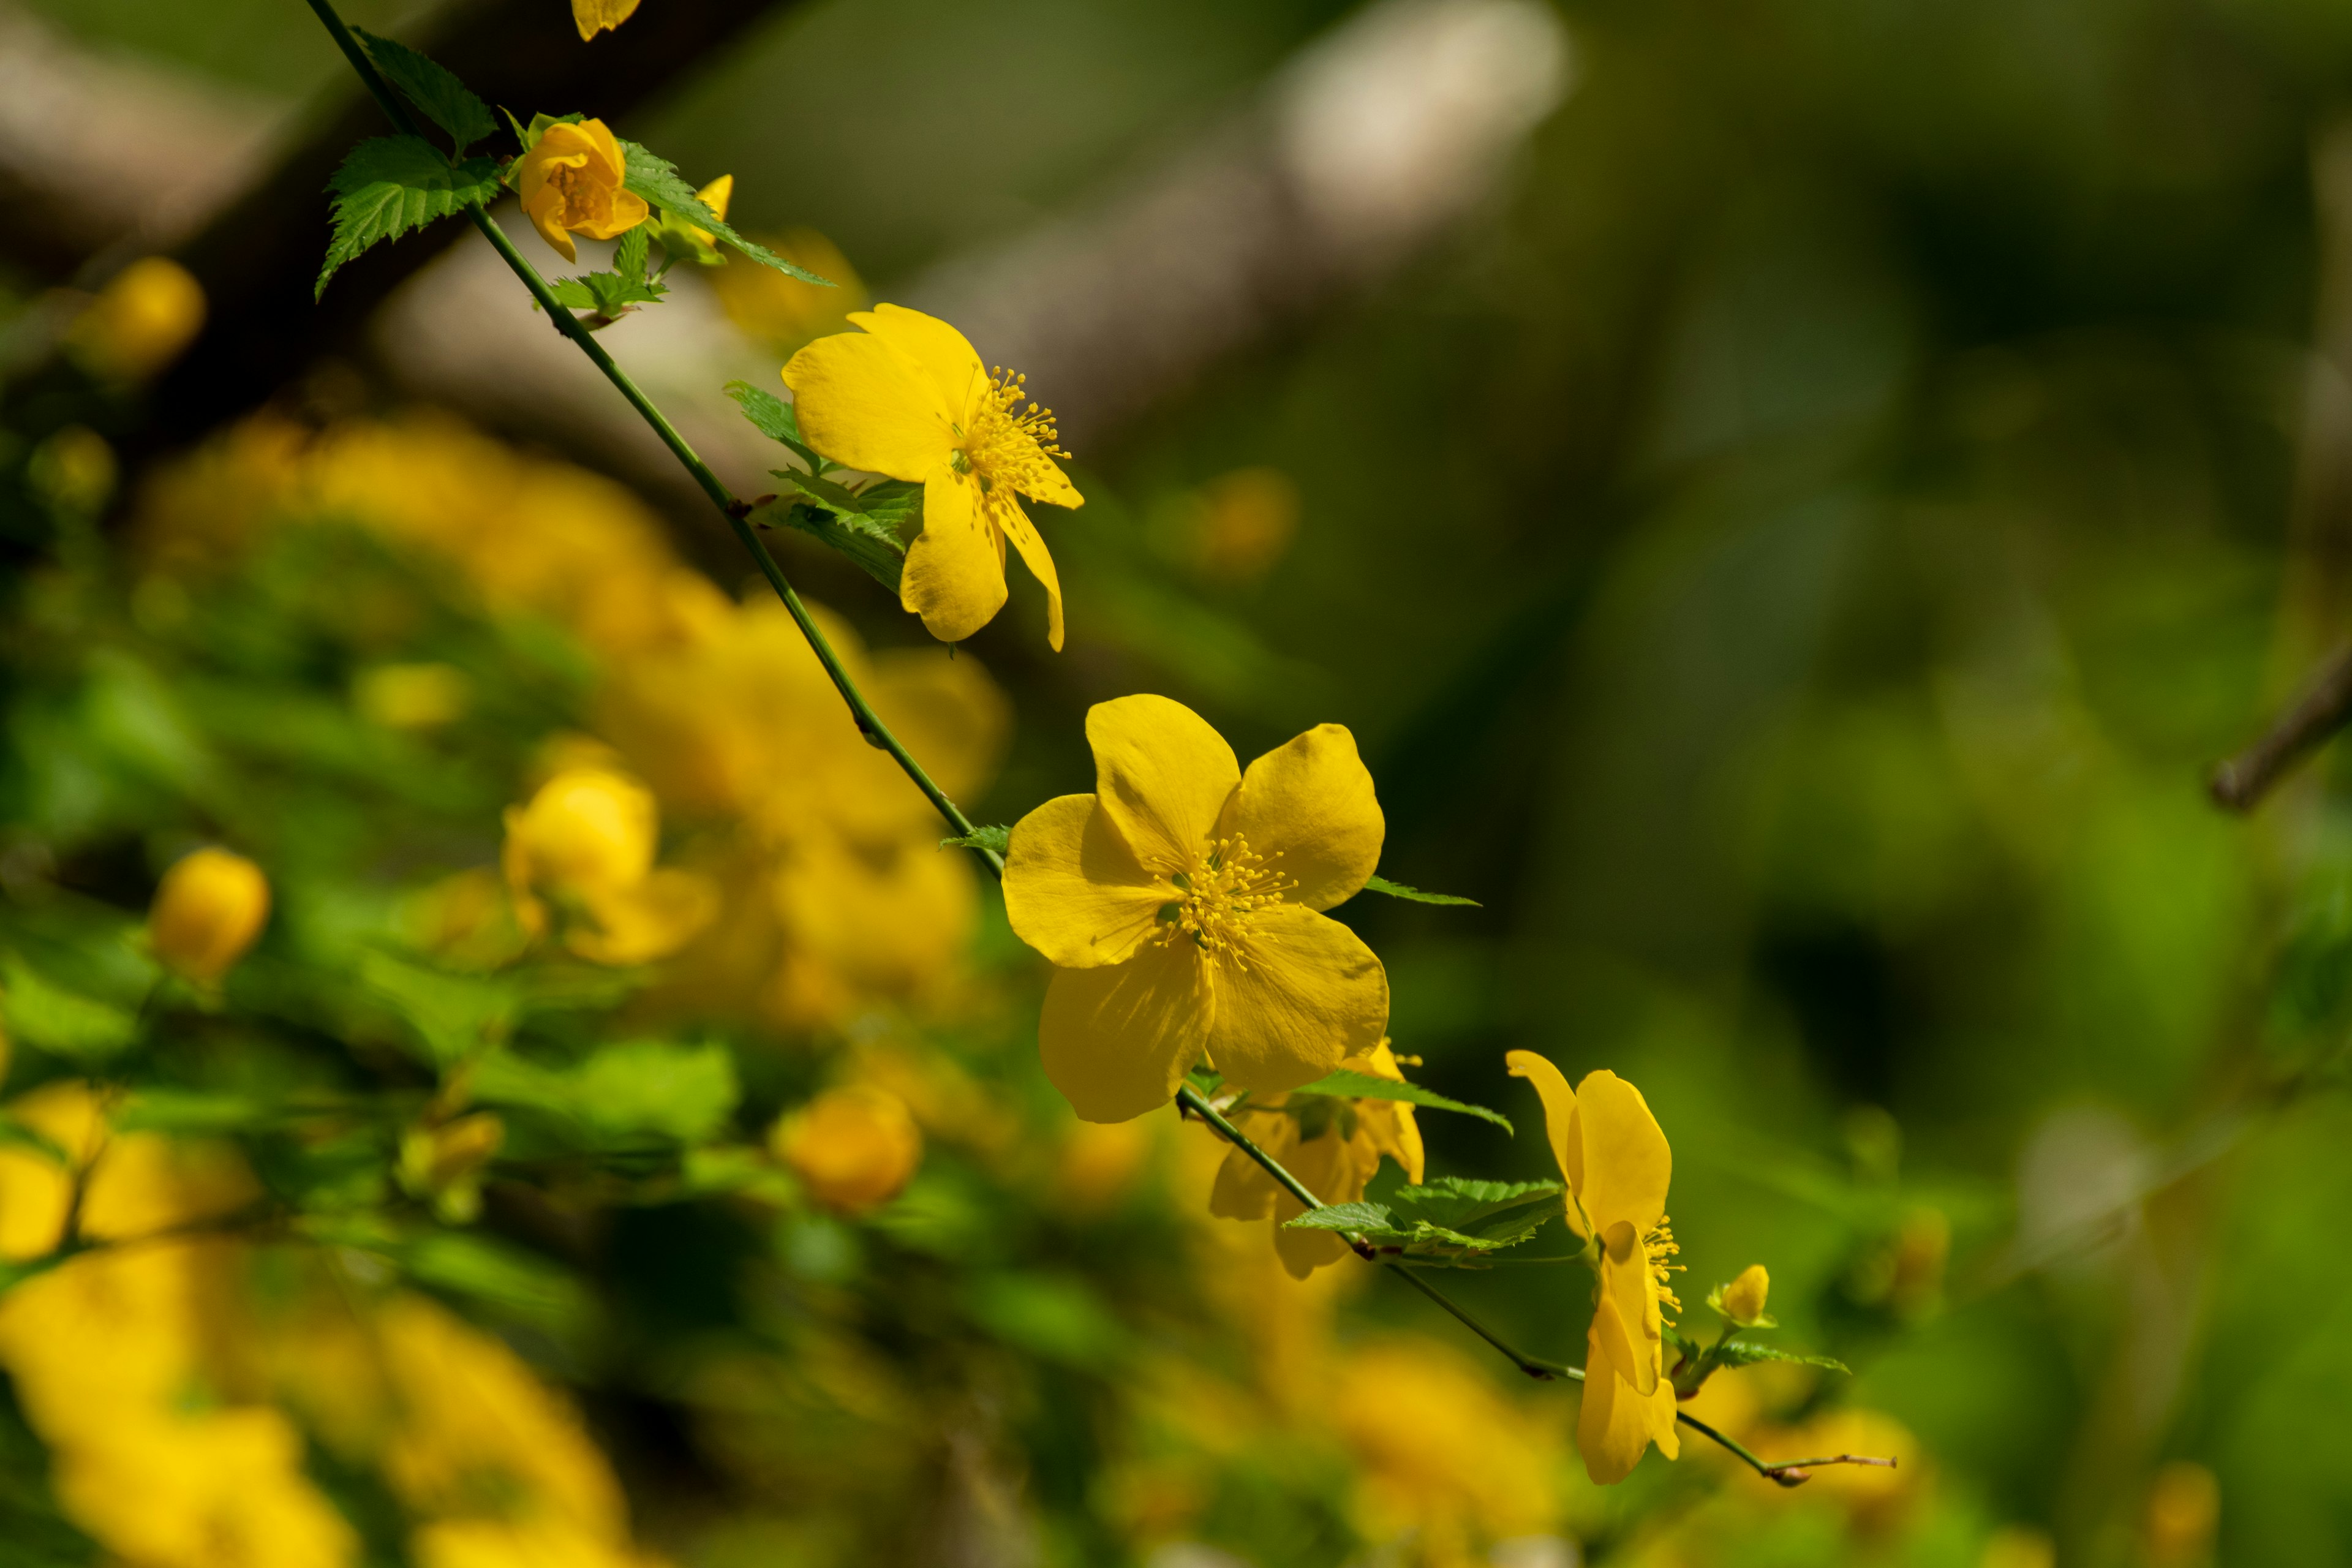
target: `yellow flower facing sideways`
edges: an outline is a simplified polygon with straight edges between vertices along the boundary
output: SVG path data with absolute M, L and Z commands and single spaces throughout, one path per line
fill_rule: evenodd
M 559 773 L 543 785 L 527 805 L 507 808 L 502 864 L 520 926 L 534 937 L 550 930 L 550 902 L 565 917 L 562 938 L 572 952 L 591 962 L 615 965 L 647 963 L 675 952 L 709 922 L 716 911 L 716 895 L 705 879 L 691 873 L 653 867 L 658 834 L 657 806 L 651 792 L 633 778 L 598 767 L 575 767 Z
M 1411 1103 L 1373 1099 L 1276 1095 L 1253 1100 L 1232 1116 L 1241 1129 L 1328 1205 L 1360 1200 L 1383 1153 L 1395 1160 L 1412 1183 L 1418 1184 L 1424 1174 L 1423 1147 Z M 1307 1211 L 1301 1204 L 1237 1147 L 1229 1147 L 1211 1194 L 1211 1214 L 1238 1221 L 1273 1218 L 1275 1247 L 1288 1273 L 1299 1279 L 1349 1254 L 1347 1243 L 1334 1231 L 1288 1229 L 1286 1223 Z M 1349 1058 L 1339 1066 L 1369 1075 L 1405 1082 L 1389 1043 L 1385 1039 L 1370 1053 Z
M 1349 731 L 1330 723 L 1305 732 L 1241 770 L 1228 743 L 1194 712 L 1165 698 L 1140 694 L 1094 706 L 1086 723 L 1097 766 L 1097 793 L 1051 799 L 1013 827 L 1003 880 L 1007 912 L 1015 933 L 1055 965 L 1039 1024 L 1045 1069 L 1085 1121 L 1122 1121 L 1167 1103 L 1190 1068 L 1205 1061 L 1235 1087 L 1264 1094 L 1300 1088 L 1379 1045 L 1385 1032 L 1390 994 L 1381 963 L 1351 930 L 1322 913 L 1360 891 L 1378 864 L 1385 822 Z
M 1599 1282 L 1591 1326 L 1578 1429 L 1579 1447 L 1593 1481 L 1607 1485 L 1625 1479 L 1653 1441 L 1668 1459 L 1678 1457 L 1675 1393 L 1664 1370 L 1664 1310 L 1681 1309 L 1667 1284 L 1675 1247 L 1664 1208 L 1672 1165 L 1670 1146 L 1638 1089 L 1609 1070 L 1592 1071 L 1573 1091 L 1554 1064 L 1530 1051 L 1511 1051 L 1507 1057 L 1509 1071 L 1534 1083 L 1544 1105 L 1548 1138 L 1570 1191 L 1565 1206 L 1568 1224 L 1598 1252 Z
M 253 861 L 216 847 L 195 850 L 171 867 L 160 882 L 149 916 L 148 931 L 152 952 L 164 965 L 188 979 L 207 984 L 217 983 L 254 943 L 268 921 L 271 894 L 266 875 Z
M 1021 505 L 1021 497 L 1076 509 L 1084 500 L 1052 459 L 1062 456 L 1051 411 L 1028 402 L 1023 376 L 986 369 L 969 342 L 949 323 L 903 307 L 883 304 L 847 318 L 864 331 L 828 335 L 803 348 L 783 367 L 782 379 L 793 394 L 801 431 L 810 446 L 837 463 L 924 486 L 924 524 L 907 554 L 901 583 L 902 605 L 941 641 L 961 641 L 989 623 L 1008 597 L 1004 569 L 1007 540 L 1047 592 L 1050 647 L 1063 647 L 1062 595 L 1052 558 Z
M 547 125 L 537 142 L 516 164 L 513 178 L 523 209 L 545 241 L 569 261 L 577 261 L 574 233 L 601 241 L 618 237 L 647 218 L 651 210 L 644 199 L 625 188 L 625 163 L 617 140 L 601 119 Z

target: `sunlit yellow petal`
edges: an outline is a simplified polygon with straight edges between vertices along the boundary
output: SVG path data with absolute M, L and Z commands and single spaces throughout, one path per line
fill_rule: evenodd
M 1611 1346 L 1616 1371 L 1645 1396 L 1655 1390 L 1661 1373 L 1663 1348 L 1663 1320 L 1650 1262 L 1640 1235 L 1622 1220 L 1604 1229 L 1595 1323 L 1605 1314 L 1612 1325 L 1611 1333 L 1623 1335 L 1622 1343 Z
M 1284 1163 L 1294 1175 L 1326 1205 L 1356 1201 L 1362 1196 L 1366 1173 L 1353 1157 L 1349 1140 L 1340 1139 L 1334 1131 L 1299 1144 Z M 1307 1212 L 1304 1205 L 1286 1190 L 1276 1193 L 1273 1206 L 1276 1250 L 1286 1271 L 1295 1279 L 1305 1279 L 1318 1268 L 1340 1260 L 1351 1250 L 1339 1232 L 1289 1228 L 1286 1222 Z
M 1572 1191 L 1566 1207 L 1568 1223 L 1580 1238 L 1588 1236 L 1574 1194 L 1583 1181 L 1582 1145 L 1575 1139 L 1577 1100 L 1563 1074 L 1545 1058 L 1530 1051 L 1514 1050 L 1507 1053 L 1507 1065 L 1511 1075 L 1529 1080 L 1537 1089 L 1544 1108 L 1547 1137 L 1563 1177 Z
M 1578 1445 L 1591 1479 L 1601 1485 L 1615 1484 L 1629 1476 L 1653 1441 L 1670 1460 L 1679 1454 L 1672 1384 L 1666 1383 L 1647 1397 L 1601 1365 L 1589 1341 L 1587 1369 L 1578 1422 Z
M 925 485 L 924 529 L 908 549 L 901 581 L 902 607 L 921 616 L 927 631 L 942 641 L 958 642 L 982 628 L 1003 605 L 1007 595 L 1000 542 L 976 509 L 973 484 L 943 467 L 931 472 Z
M 1055 563 L 1036 529 L 1015 500 L 1008 500 L 992 510 L 992 519 L 1019 553 L 1027 568 L 1044 587 L 1047 595 L 1049 647 L 1058 652 L 1064 644 L 1064 613 L 1063 597 Z
M 1022 940 L 1059 967 L 1081 969 L 1124 963 L 1159 929 L 1158 912 L 1173 890 L 1141 868 L 1090 794 L 1060 796 L 1034 810 L 1013 827 L 1003 876 L 1003 894 L 1008 920 Z
M 891 350 L 932 387 L 952 420 L 971 430 L 974 405 L 988 384 L 987 370 L 968 340 L 950 324 L 925 313 L 884 302 L 870 311 L 852 313 L 848 319 Z
M 1018 487 L 1023 493 L 1038 501 L 1073 509 L 1083 507 L 1084 498 L 1056 464 L 1041 450 L 1037 465 L 1023 465 Z
M 1097 763 L 1097 794 L 1126 842 L 1147 868 L 1170 872 L 1185 869 L 1204 851 L 1223 806 L 1240 778 L 1239 765 L 1230 746 L 1197 713 L 1162 696 L 1134 695 L 1095 705 L 1087 715 L 1087 735 Z
M 1082 1120 L 1121 1122 L 1163 1106 L 1202 1054 L 1213 1021 L 1213 1002 L 1197 953 L 1192 948 L 1149 944 L 1126 963 L 1098 968 L 1055 970 L 1039 1022 L 1044 1070 Z
M 782 369 L 782 380 L 793 393 L 802 433 L 808 445 L 839 463 L 911 482 L 922 481 L 950 462 L 954 444 L 951 412 L 935 384 L 879 340 L 862 332 L 845 332 L 821 338 L 801 349 Z
M 616 27 L 630 17 L 637 7 L 640 0 L 572 0 L 572 12 L 580 37 L 584 41 L 591 39 L 600 31 Z
M 1324 723 L 1252 762 L 1227 807 L 1219 834 L 1244 833 L 1253 850 L 1264 856 L 1281 855 L 1278 868 L 1299 886 L 1286 897 L 1312 910 L 1326 910 L 1358 893 L 1377 867 L 1384 837 L 1384 819 L 1351 733 L 1343 726 Z
M 1622 1220 L 1639 1235 L 1647 1235 L 1664 1217 L 1672 1166 L 1671 1149 L 1638 1089 L 1605 1068 L 1589 1074 L 1577 1088 L 1576 1110 L 1585 1177 L 1574 1184 L 1589 1221 L 1603 1235 Z
M 1280 904 L 1254 916 L 1239 955 L 1218 960 L 1213 974 L 1217 1016 L 1209 1040 L 1210 1062 L 1237 1087 L 1263 1090 L 1296 1089 L 1328 1074 L 1345 1057 L 1372 1048 L 1385 1032 L 1389 1007 L 1388 982 L 1381 963 L 1352 931 L 1334 920 L 1295 905 Z

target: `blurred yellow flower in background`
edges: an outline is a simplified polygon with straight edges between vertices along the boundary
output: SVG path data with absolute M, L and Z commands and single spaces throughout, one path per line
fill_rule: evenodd
M 782 370 L 807 443 L 836 463 L 924 486 L 924 526 L 908 551 L 901 584 L 902 605 L 941 641 L 961 641 L 992 620 L 1007 597 L 1003 559 L 1008 540 L 1047 592 L 1049 646 L 1062 647 L 1064 628 L 1061 592 L 1053 560 L 1021 505 L 1021 497 L 1076 509 L 1084 500 L 1052 459 L 1061 456 L 1051 412 L 1029 402 L 1022 376 L 986 369 L 968 341 L 950 324 L 917 311 L 887 303 L 848 318 L 865 331 L 830 335 L 799 351 Z
M 2211 1469 L 2189 1460 L 2173 1460 L 2159 1468 L 2150 1485 L 2144 1510 L 2143 1533 L 2149 1568 L 2202 1568 L 2212 1560 L 2221 1511 L 2220 1482 Z
M 716 895 L 707 879 L 689 871 L 653 867 L 658 835 L 657 806 L 650 790 L 625 775 L 593 767 L 565 770 L 548 781 L 525 806 L 508 808 L 502 864 L 522 928 L 535 935 L 549 931 L 551 903 L 560 917 L 561 938 L 572 952 L 593 962 L 612 964 L 644 963 L 673 953 L 709 922 L 716 911 Z
M 1679 1455 L 1675 1392 L 1663 1369 L 1664 1309 L 1681 1310 L 1666 1283 L 1675 1248 L 1664 1208 L 1672 1165 L 1671 1149 L 1637 1089 L 1606 1069 L 1591 1072 L 1574 1091 L 1554 1065 L 1536 1053 L 1514 1050 L 1506 1055 L 1510 1073 L 1534 1082 L 1544 1105 L 1548 1138 L 1570 1191 L 1565 1207 L 1570 1228 L 1598 1247 L 1600 1278 L 1588 1345 L 1578 1430 L 1579 1447 L 1592 1479 L 1605 1485 L 1625 1479 L 1653 1441 L 1669 1460 Z
M 1206 1060 L 1237 1088 L 1267 1092 L 1299 1088 L 1381 1043 L 1388 1016 L 1387 978 L 1379 960 L 1353 931 L 1321 913 L 1360 890 L 1377 865 L 1385 828 L 1370 780 L 1347 729 L 1327 723 L 1256 759 L 1244 776 L 1223 738 L 1191 710 L 1160 696 L 1130 696 L 1090 708 L 1086 731 L 1097 762 L 1097 792 L 1049 800 L 1013 827 L 1003 885 L 1007 913 L 1015 932 L 1055 965 L 1039 1028 L 1045 1070 L 1083 1119 L 1108 1121 L 1135 1117 L 1167 1102 L 1192 1065 Z
M 641 0 L 572 0 L 572 8 L 574 21 L 583 42 L 590 40 L 600 31 L 617 27 L 633 15 Z
M 591 119 L 575 123 L 546 124 L 535 144 L 519 159 L 510 174 L 524 210 L 541 237 L 568 261 L 578 260 L 573 234 L 599 240 L 614 239 L 650 216 L 648 203 L 625 187 L 625 162 L 616 138 L 602 120 Z M 616 26 L 621 17 L 616 16 L 602 26 Z
M 1328 1205 L 1359 1200 L 1384 1154 L 1396 1161 L 1411 1183 L 1419 1184 L 1424 1173 L 1423 1149 L 1412 1104 L 1401 1101 L 1277 1094 L 1249 1101 L 1231 1116 L 1239 1128 Z M 1349 1254 L 1348 1244 L 1334 1231 L 1287 1229 L 1286 1222 L 1306 1212 L 1304 1206 L 1238 1147 L 1228 1147 L 1211 1195 L 1211 1212 L 1222 1218 L 1249 1221 L 1272 1217 L 1274 1244 L 1290 1275 L 1298 1279 Z M 1339 1067 L 1401 1082 L 1406 1081 L 1388 1041 L 1382 1040 L 1372 1051 L 1343 1059 Z
M 151 908 L 147 930 L 152 949 L 160 962 L 183 977 L 205 984 L 216 984 L 255 942 L 268 920 L 271 891 L 266 876 L 253 861 L 219 847 L 205 847 L 175 861 L 162 879 Z
M 772 1149 L 817 1199 L 830 1207 L 856 1214 L 871 1208 L 898 1194 L 920 1164 L 924 1141 L 906 1103 L 896 1095 L 872 1085 L 854 1084 L 827 1090 L 779 1121 L 771 1136 Z
M 120 381 L 143 381 L 156 374 L 176 359 L 202 329 L 208 308 L 205 291 L 192 273 L 170 258 L 156 256 L 139 258 L 117 272 L 68 331 L 67 347 L 76 359 L 95 374 Z
M 789 356 L 816 337 L 843 330 L 853 312 L 863 310 L 868 302 L 864 284 L 847 258 L 829 237 L 813 228 L 793 228 L 778 234 L 755 237 L 782 258 L 831 281 L 833 288 L 815 285 L 744 258 L 731 257 L 707 276 L 723 311 L 740 331 L 764 348 Z

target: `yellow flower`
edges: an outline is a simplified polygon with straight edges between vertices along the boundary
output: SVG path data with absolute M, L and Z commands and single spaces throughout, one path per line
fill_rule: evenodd
M 184 977 L 205 984 L 216 983 L 254 943 L 268 918 L 271 896 L 267 878 L 253 861 L 223 849 L 209 847 L 191 853 L 165 871 L 150 911 L 148 929 L 152 950 L 160 962 Z
M 897 1194 L 921 1163 L 923 1139 L 905 1102 L 887 1090 L 869 1085 L 853 1085 L 829 1090 L 780 1121 L 770 1137 L 773 1152 L 819 1200 L 831 1207 L 854 1213 L 870 1209 Z
M 1377 865 L 1385 827 L 1370 777 L 1345 727 L 1324 724 L 1255 760 L 1244 775 L 1229 745 L 1194 712 L 1163 697 L 1139 695 L 1091 708 L 1086 731 L 1097 762 L 1097 794 L 1059 796 L 1032 812 L 1013 828 L 1003 888 L 1013 929 L 1055 966 L 1039 1025 L 1045 1070 L 1086 1121 L 1122 1121 L 1165 1104 L 1192 1067 L 1205 1060 L 1237 1088 L 1265 1093 L 1300 1088 L 1381 1042 L 1390 1003 L 1381 963 L 1351 930 L 1321 913 L 1360 891 Z
M 657 808 L 651 792 L 633 779 L 596 766 L 566 769 L 547 782 L 526 806 L 508 808 L 502 862 L 520 922 L 535 936 L 549 928 L 548 899 L 568 917 L 562 938 L 572 952 L 592 962 L 609 964 L 641 964 L 674 952 L 710 921 L 716 900 L 707 882 L 688 872 L 653 868 L 657 833 Z
M 625 188 L 625 163 L 615 137 L 600 119 L 549 125 L 515 167 L 514 178 L 523 208 L 544 240 L 569 261 L 577 261 L 573 233 L 601 240 L 616 238 L 646 219 L 651 210 L 644 199 Z
M 1357 1201 L 1385 1154 L 1395 1160 L 1413 1184 L 1421 1181 L 1424 1172 L 1423 1144 L 1411 1103 L 1381 1100 L 1277 1095 L 1252 1101 L 1233 1115 L 1241 1129 L 1327 1205 Z M 1229 1147 L 1211 1194 L 1211 1214 L 1238 1221 L 1273 1218 L 1275 1246 L 1287 1271 L 1298 1279 L 1348 1254 L 1347 1243 L 1333 1231 L 1287 1229 L 1286 1222 L 1306 1212 L 1303 1205 L 1241 1150 Z M 1383 1040 L 1370 1053 L 1349 1058 L 1339 1067 L 1400 1082 L 1405 1081 L 1388 1041 Z
M 863 283 L 840 249 L 823 234 L 809 228 L 793 228 L 775 237 L 760 237 L 776 254 L 829 280 L 835 287 L 820 287 L 741 257 L 725 258 L 725 264 L 708 275 L 723 310 L 742 333 L 787 354 L 816 337 L 843 330 L 851 312 L 861 310 L 866 302 Z
M 1653 1441 L 1669 1459 L 1678 1457 L 1675 1392 L 1663 1369 L 1664 1309 L 1681 1310 L 1666 1284 L 1674 1247 L 1664 1205 L 1673 1164 L 1668 1142 L 1637 1089 L 1606 1069 L 1591 1072 L 1573 1092 L 1554 1064 L 1530 1051 L 1511 1051 L 1506 1058 L 1512 1074 L 1533 1081 L 1544 1104 L 1548 1137 L 1568 1187 L 1567 1221 L 1598 1250 L 1600 1282 L 1591 1327 L 1578 1431 L 1579 1445 L 1592 1479 L 1604 1485 L 1625 1479 Z
M 1061 648 L 1064 627 L 1061 591 L 1053 561 L 1020 504 L 1020 496 L 1075 509 L 1084 500 L 1052 458 L 1062 456 L 1050 411 L 1027 404 L 1024 377 L 986 369 L 968 341 L 950 324 L 917 311 L 885 303 L 848 319 L 866 331 L 824 337 L 796 353 L 782 373 L 794 397 L 802 433 L 813 447 L 840 464 L 924 486 L 924 528 L 908 550 L 902 578 L 902 605 L 940 640 L 961 641 L 988 624 L 1007 598 L 1003 560 L 1007 539 L 1046 590 L 1051 647 Z
M 632 16 L 641 0 L 572 0 L 573 18 L 583 42 L 590 40 L 601 30 L 616 28 Z
M 1727 1285 L 1719 1286 L 1708 1296 L 1708 1304 L 1731 1322 L 1740 1327 L 1776 1326 L 1765 1312 L 1769 1285 L 1769 1275 L 1763 1265 L 1756 1264 L 1746 1268 Z
M 98 375 L 136 382 L 152 376 L 174 360 L 202 328 L 207 310 L 205 291 L 194 277 L 177 262 L 163 257 L 147 257 L 132 262 L 111 279 L 69 331 L 68 345 L 75 357 Z

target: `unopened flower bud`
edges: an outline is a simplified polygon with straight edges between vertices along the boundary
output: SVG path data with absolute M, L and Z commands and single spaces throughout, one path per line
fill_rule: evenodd
M 149 937 L 157 960 L 185 978 L 205 984 L 216 982 L 248 951 L 265 925 L 271 903 L 268 879 L 253 861 L 215 847 L 194 851 L 173 866 L 161 881 L 149 916 Z
M 1769 1289 L 1769 1274 L 1763 1265 L 1759 1264 L 1748 1267 L 1728 1284 L 1717 1288 L 1709 1297 L 1709 1305 L 1739 1327 L 1773 1326 L 1765 1310 Z
M 771 1148 L 817 1199 L 834 1208 L 855 1213 L 874 1207 L 898 1194 L 921 1163 L 922 1136 L 905 1103 L 890 1092 L 866 1084 L 831 1089 L 780 1121 L 771 1137 Z
M 68 346 L 77 359 L 100 376 L 125 381 L 143 381 L 165 368 L 187 346 L 204 324 L 207 304 L 202 285 L 183 266 L 164 257 L 148 257 L 131 263 L 114 277 L 69 331 Z

